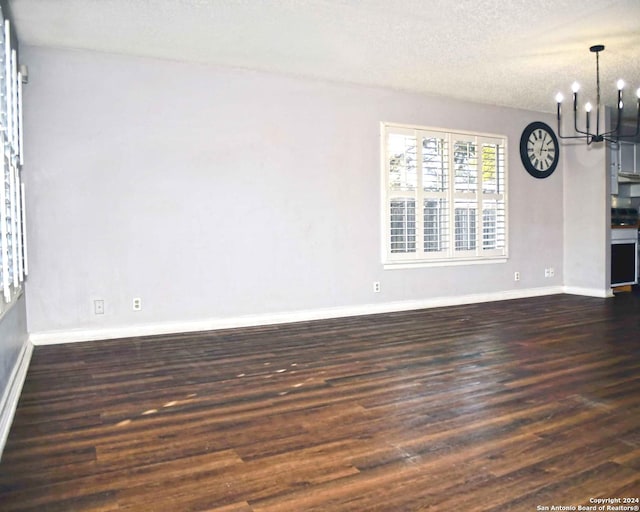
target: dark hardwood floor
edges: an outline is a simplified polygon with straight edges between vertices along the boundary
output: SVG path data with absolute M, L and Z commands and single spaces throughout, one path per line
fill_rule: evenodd
M 563 295 L 465 306 L 202 333 L 36 347 L 10 436 L 0 465 L 0 511 L 303 511 L 536 511 L 544 507 L 590 505 L 590 498 L 640 498 L 640 295 L 627 292 L 609 300 Z

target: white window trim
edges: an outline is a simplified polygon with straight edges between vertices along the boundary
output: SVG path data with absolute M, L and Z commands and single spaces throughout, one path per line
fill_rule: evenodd
M 477 132 L 385 122 L 380 122 L 380 156 L 381 160 L 380 185 L 381 196 L 380 201 L 381 251 L 381 258 L 384 269 L 401 269 L 425 267 L 434 267 L 493 264 L 506 263 L 508 258 L 509 241 L 508 237 L 509 229 L 508 174 L 508 139 L 506 135 L 482 132 Z M 391 195 L 388 184 L 389 175 L 388 171 L 387 134 L 389 130 L 414 136 L 418 130 L 421 134 L 442 136 L 446 135 L 450 137 L 455 135 L 459 141 L 467 138 L 479 144 L 486 142 L 494 143 L 499 142 L 504 148 L 505 155 L 504 162 L 504 178 L 502 198 L 505 204 L 504 234 L 505 240 L 505 249 L 496 251 L 483 250 L 483 254 L 479 255 L 474 251 L 469 251 L 469 255 L 463 255 L 459 252 L 457 256 L 443 258 L 440 254 L 426 255 L 419 253 L 398 253 L 391 256 L 389 249 L 389 242 L 390 222 L 388 208 Z M 439 194 L 446 195 L 453 198 L 463 197 L 464 193 L 446 192 L 436 193 L 430 192 L 429 197 L 435 197 Z M 420 227 L 422 222 L 420 219 L 416 228 L 416 246 L 420 243 L 422 236 Z M 421 156 L 421 144 L 417 144 L 417 158 Z M 483 198 L 491 199 L 491 194 L 482 194 Z M 478 185 L 479 190 L 481 186 L 481 180 Z M 416 215 L 417 220 L 422 216 Z M 398 193 L 399 198 L 403 193 Z
M 4 18 L 0 8 L 0 19 L 2 23 L 2 64 L 0 68 L 0 87 L 2 94 L 0 98 L 2 115 L 0 115 L 0 156 L 2 163 L 0 186 L 0 271 L 0 318 L 6 313 L 22 294 L 23 283 L 28 272 L 26 257 L 25 190 L 22 180 L 23 150 L 22 76 L 19 70 L 17 51 L 12 47 L 10 22 Z

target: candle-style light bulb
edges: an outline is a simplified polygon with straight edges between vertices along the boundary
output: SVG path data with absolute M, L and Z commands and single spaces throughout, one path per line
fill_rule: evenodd
M 561 104 L 564 98 L 563 94 L 560 92 L 558 92 L 555 97 L 556 102 Z M 640 89 L 639 90 L 640 92 Z
M 576 82 L 574 82 L 571 87 L 573 93 L 577 93 L 579 91 L 580 87 L 580 85 Z
M 616 84 L 618 90 L 622 90 L 624 88 L 625 84 L 625 82 L 621 79 L 619 79 Z
M 640 99 L 640 88 L 638 88 L 636 92 L 636 96 Z
M 587 113 L 591 112 L 592 108 L 592 106 L 590 102 L 587 102 L 585 105 L 585 110 Z

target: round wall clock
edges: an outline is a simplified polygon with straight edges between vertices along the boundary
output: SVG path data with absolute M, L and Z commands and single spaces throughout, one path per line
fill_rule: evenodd
M 545 178 L 551 175 L 556 169 L 559 159 L 559 145 L 558 140 L 551 127 L 542 122 L 532 122 L 524 129 L 520 139 L 520 154 L 522 162 L 525 168 L 530 175 L 536 178 Z

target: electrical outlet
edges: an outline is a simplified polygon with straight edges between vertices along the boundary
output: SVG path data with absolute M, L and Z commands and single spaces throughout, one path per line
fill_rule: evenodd
M 549 278 L 550 276 L 550 270 L 549 268 L 545 268 L 544 274 L 545 278 Z
M 381 289 L 379 281 L 375 281 L 373 284 L 373 292 L 375 293 L 379 293 Z
M 132 307 L 134 311 L 140 311 L 142 308 L 141 298 L 134 298 L 132 302 Z
M 514 281 L 520 281 L 520 272 L 516 271 L 514 274 Z
M 94 299 L 94 314 L 97 315 L 103 315 L 104 313 L 104 300 L 100 299 L 96 299 L 95 301 Z
M 549 269 L 549 277 L 554 277 L 555 273 L 554 269 L 555 268 L 551 267 Z

